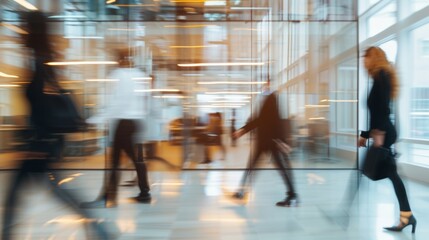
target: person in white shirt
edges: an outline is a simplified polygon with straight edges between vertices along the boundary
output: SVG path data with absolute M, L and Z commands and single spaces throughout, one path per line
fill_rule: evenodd
M 88 119 L 88 123 L 98 123 L 107 121 L 111 121 L 113 128 L 114 128 L 112 138 L 113 141 L 112 154 L 110 161 L 112 170 L 107 176 L 101 193 L 95 201 L 82 203 L 81 207 L 87 208 L 102 207 L 113 207 L 117 205 L 117 191 L 119 179 L 119 169 L 121 151 L 124 151 L 133 162 L 137 173 L 138 185 L 140 189 L 140 194 L 133 198 L 138 202 L 145 203 L 150 203 L 151 199 L 147 170 L 145 163 L 138 161 L 135 150 L 136 143 L 141 140 L 143 128 L 141 123 L 145 116 L 145 102 L 142 95 L 140 97 L 136 91 L 138 82 L 134 79 L 143 77 L 144 73 L 138 69 L 133 67 L 132 57 L 129 49 L 118 50 L 119 68 L 112 71 L 108 78 L 115 81 L 112 95 L 104 113 L 95 117 Z

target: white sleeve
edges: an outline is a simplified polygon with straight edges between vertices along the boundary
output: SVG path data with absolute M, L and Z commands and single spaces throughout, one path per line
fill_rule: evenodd
M 86 120 L 87 123 L 96 124 L 106 123 L 114 114 L 118 107 L 116 104 L 116 99 L 118 99 L 118 94 L 117 90 L 119 82 L 120 82 L 119 75 L 116 71 L 114 71 L 106 78 L 111 79 L 119 80 L 114 82 L 113 81 L 112 90 L 112 95 L 110 96 L 104 96 L 102 97 L 107 97 L 104 108 L 100 109 L 98 109 L 97 113 L 92 116 Z

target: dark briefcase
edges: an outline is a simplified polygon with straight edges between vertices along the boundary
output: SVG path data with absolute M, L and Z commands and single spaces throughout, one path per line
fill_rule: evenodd
M 391 167 L 395 164 L 393 156 L 388 148 L 370 146 L 366 154 L 363 165 L 363 174 L 369 178 L 374 181 L 383 179 L 388 177 L 389 172 Z

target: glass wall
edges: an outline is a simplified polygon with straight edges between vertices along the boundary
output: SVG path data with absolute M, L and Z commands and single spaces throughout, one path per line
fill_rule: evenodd
M 388 58 L 397 68 L 400 81 L 400 91 L 399 98 L 395 101 L 393 109 L 395 109 L 392 119 L 395 123 L 399 131 L 399 138 L 396 147 L 400 155 L 399 161 L 407 166 L 408 164 L 417 165 L 426 169 L 429 164 L 429 158 L 427 158 L 429 152 L 427 133 L 428 132 L 427 105 L 428 93 L 427 95 L 428 82 L 424 77 L 427 71 L 428 64 L 426 50 L 426 40 L 428 37 L 428 24 L 429 20 L 428 16 L 429 10 L 427 1 L 411 1 L 391 0 L 389 1 L 381 1 L 370 8 L 359 16 L 361 22 L 366 23 L 372 19 L 383 17 L 386 19 L 394 19 L 394 21 L 388 20 L 390 27 L 377 28 L 378 24 L 360 26 L 360 51 L 362 51 L 368 46 L 373 45 L 380 46 L 386 53 Z M 370 85 L 367 74 L 362 70 L 360 76 L 361 92 L 366 91 Z M 382 9 L 391 9 L 391 14 L 380 14 Z M 360 119 L 360 126 L 365 126 L 365 119 Z M 361 94 L 361 98 L 365 101 L 365 96 Z
M 63 157 L 57 166 L 64 168 L 102 169 L 109 158 L 114 121 L 118 116 L 98 122 L 91 121 L 108 113 L 118 80 L 110 74 L 119 66 L 115 51 L 126 48 L 130 53 L 133 67 L 140 72 L 133 79 L 141 107 L 145 113 L 142 123 L 144 130 L 138 141 L 137 150 L 152 170 L 200 169 L 244 169 L 255 145 L 255 133 L 248 134 L 235 141 L 231 137 L 232 131 L 245 125 L 248 119 L 257 115 L 264 99 L 265 87 L 270 80 L 270 88 L 277 91 L 288 144 L 292 147 L 290 158 L 294 168 L 355 168 L 357 152 L 356 142 L 358 129 L 358 30 L 355 1 L 273 1 L 269 4 L 265 1 L 223 1 L 219 5 L 172 3 L 157 1 L 142 6 L 84 2 L 65 4 L 50 4 L 46 1 L 33 1 L 34 6 L 45 9 L 51 20 L 51 35 L 57 54 L 55 71 L 63 88 L 72 90 L 82 114 L 91 124 L 87 132 L 68 134 Z M 0 117 L 2 168 L 13 168 L 25 141 L 29 110 L 23 92 L 31 77 L 30 58 L 22 44 L 19 29 L 21 25 L 18 13 L 24 9 L 16 3 L 9 3 L 2 8 L 0 90 Z M 268 154 L 262 158 L 260 168 L 273 168 Z M 128 168 L 132 165 L 123 158 L 122 168 Z

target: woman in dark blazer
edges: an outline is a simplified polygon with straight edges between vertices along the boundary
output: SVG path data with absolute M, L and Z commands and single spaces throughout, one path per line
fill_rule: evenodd
M 245 192 L 244 188 L 246 187 L 249 175 L 251 175 L 262 153 L 267 152 L 271 153 L 274 158 L 274 163 L 279 172 L 282 177 L 284 182 L 287 187 L 286 198 L 283 200 L 276 203 L 277 206 L 289 206 L 297 204 L 297 197 L 291 177 L 290 173 L 288 171 L 289 165 L 289 161 L 280 148 L 282 147 L 277 143 L 285 141 L 285 138 L 282 123 L 280 115 L 276 91 L 271 93 L 267 91 L 259 114 L 250 119 L 242 128 L 233 133 L 233 138 L 238 138 L 250 131 L 257 130 L 257 136 L 255 152 L 251 156 L 245 173 L 242 179 L 240 191 L 236 192 L 233 197 L 240 199 L 244 198 Z
M 32 134 L 32 138 L 28 144 L 29 154 L 21 163 L 11 179 L 8 191 L 6 196 L 3 217 L 3 229 L 1 239 L 6 240 L 12 238 L 18 204 L 20 199 L 19 192 L 23 187 L 26 182 L 37 180 L 47 180 L 55 196 L 70 207 L 78 214 L 88 219 L 93 219 L 90 213 L 79 208 L 77 198 L 68 191 L 60 187 L 58 181 L 63 178 L 57 176 L 56 172 L 51 169 L 51 164 L 57 161 L 61 153 L 63 142 L 63 136 L 52 131 L 44 118 L 44 103 L 43 92 L 47 85 L 53 88 L 60 88 L 55 76 L 54 71 L 45 64 L 53 60 L 53 51 L 49 39 L 47 18 L 43 13 L 36 11 L 23 13 L 24 25 L 27 34 L 23 35 L 23 40 L 33 55 L 31 59 L 33 66 L 33 70 L 31 80 L 26 89 L 26 96 L 30 109 L 30 120 L 29 127 Z M 92 239 L 112 239 L 117 236 L 112 236 L 108 234 L 105 224 L 100 224 L 95 221 L 88 221 L 87 225 L 93 229 L 96 236 L 88 236 Z
M 383 50 L 377 47 L 370 47 L 365 51 L 364 58 L 364 65 L 373 80 L 373 84 L 367 102 L 368 107 L 370 114 L 370 127 L 368 131 L 363 131 L 359 140 L 359 146 L 362 147 L 366 146 L 367 138 L 373 138 L 373 146 L 391 149 L 392 144 L 397 140 L 397 132 L 389 117 L 390 113 L 390 103 L 397 95 L 398 84 L 395 70 L 391 64 L 389 63 Z M 416 221 L 411 210 L 404 185 L 397 172 L 396 164 L 393 157 L 392 162 L 387 166 L 385 166 L 388 172 L 388 178 L 392 181 L 399 204 L 400 208 L 400 217 L 398 225 L 391 227 L 384 228 L 390 231 L 400 231 L 408 225 L 412 225 L 412 232 L 414 233 L 416 225 Z

